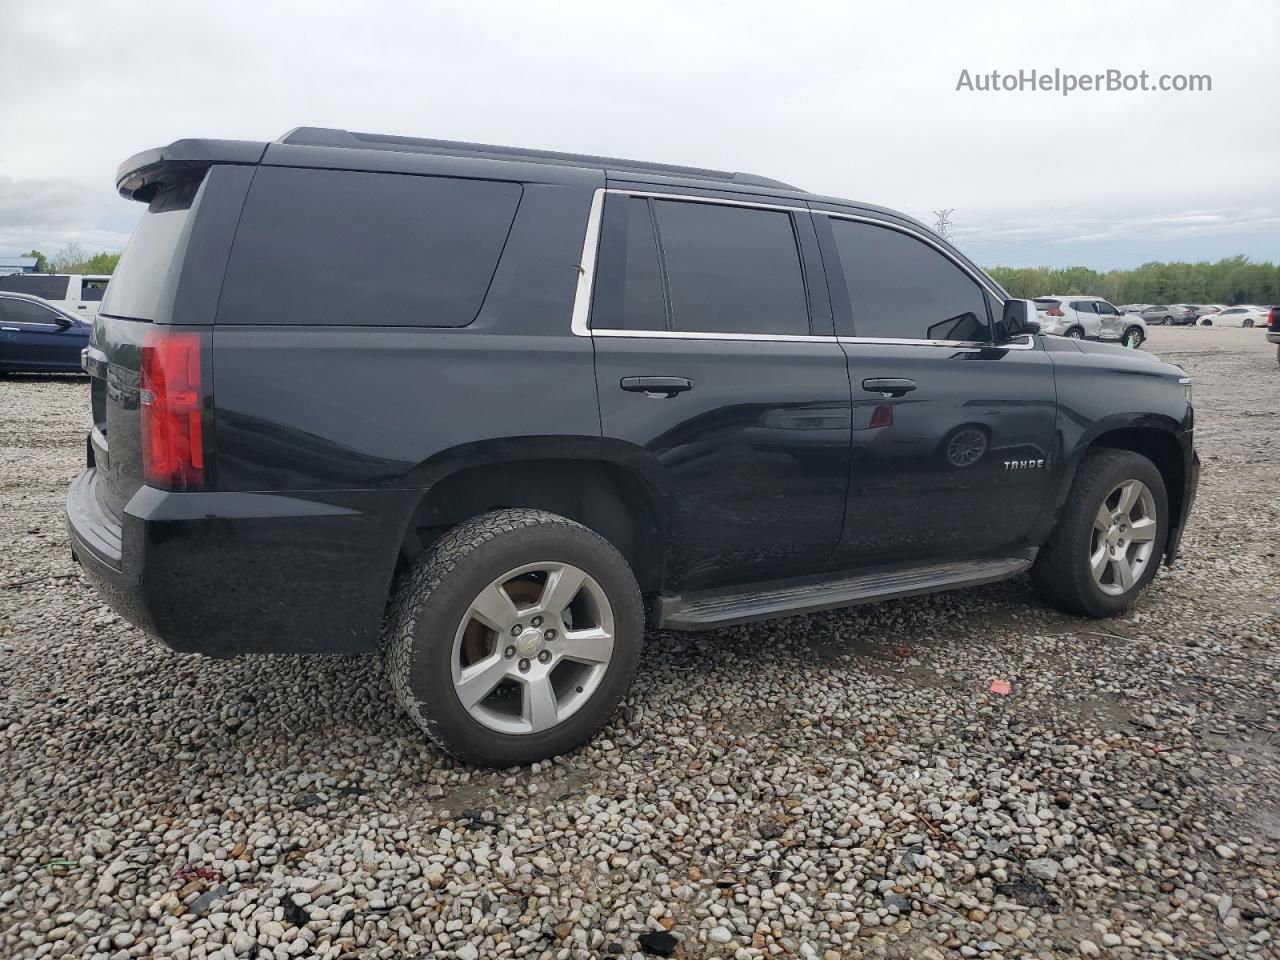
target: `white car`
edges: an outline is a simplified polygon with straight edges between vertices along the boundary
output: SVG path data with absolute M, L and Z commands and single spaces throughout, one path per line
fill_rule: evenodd
M 1269 312 L 1267 308 L 1253 305 L 1240 305 L 1223 308 L 1219 313 L 1200 317 L 1198 323 L 1203 326 L 1246 327 L 1266 326 Z
M 110 275 L 84 275 L 21 273 L 0 276 L 0 291 L 21 293 L 41 298 L 72 314 L 91 323 L 96 317 L 100 302 L 110 279 Z
M 1120 342 L 1127 346 L 1137 348 L 1147 337 L 1147 326 L 1142 317 L 1134 313 L 1124 313 L 1107 301 L 1098 297 L 1078 295 L 1056 295 L 1034 298 L 1041 332 L 1078 339 L 1088 339 Z

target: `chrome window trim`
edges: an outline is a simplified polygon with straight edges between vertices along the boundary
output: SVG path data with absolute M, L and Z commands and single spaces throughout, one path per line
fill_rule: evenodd
M 974 351 L 985 349 L 1033 349 L 1035 340 L 1028 334 L 1025 341 L 998 345 L 969 341 L 928 340 L 904 338 L 868 338 L 814 335 L 761 334 L 657 330 L 593 329 L 588 325 L 603 210 L 606 194 L 705 203 L 828 216 L 871 223 L 913 235 L 931 245 L 999 300 L 1008 299 L 994 290 L 944 249 L 917 231 L 874 218 L 795 206 L 650 191 L 613 188 L 598 188 L 594 191 L 588 215 L 581 260 L 577 266 L 578 276 L 570 327 L 574 336 L 589 337 L 788 343 L 826 343 L 922 346 Z

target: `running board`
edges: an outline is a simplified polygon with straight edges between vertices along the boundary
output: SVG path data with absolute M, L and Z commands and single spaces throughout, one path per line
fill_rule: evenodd
M 1009 578 L 1027 570 L 1033 563 L 1028 558 L 1009 557 L 995 559 L 946 563 L 889 571 L 868 572 L 836 579 L 765 583 L 748 590 L 712 591 L 689 595 L 659 598 L 657 608 L 658 627 L 665 629 L 687 631 L 705 630 L 744 623 L 985 584 Z

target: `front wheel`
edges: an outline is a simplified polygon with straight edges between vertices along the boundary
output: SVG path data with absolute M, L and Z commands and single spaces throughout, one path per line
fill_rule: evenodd
M 1161 473 L 1149 459 L 1131 451 L 1104 449 L 1091 453 L 1081 465 L 1057 528 L 1037 557 L 1031 576 L 1042 597 L 1065 612 L 1097 618 L 1112 616 L 1128 608 L 1156 574 L 1166 536 L 1168 517 L 1167 494 Z
M 1129 348 L 1134 349 L 1138 348 L 1144 341 L 1144 335 L 1142 329 L 1136 326 L 1133 326 L 1126 329 L 1122 337 L 1122 341 L 1123 345 Z
M 1242 323 L 1243 327 L 1248 328 L 1252 328 L 1254 325 L 1254 321 L 1251 319 L 1245 319 Z
M 625 559 L 602 537 L 572 520 L 536 509 L 509 509 L 474 517 L 449 531 L 408 571 L 397 591 L 383 652 L 395 695 L 412 720 L 440 746 L 460 759 L 486 766 L 505 767 L 548 758 L 577 747 L 600 729 L 613 713 L 635 674 L 643 638 L 643 609 L 637 583 Z

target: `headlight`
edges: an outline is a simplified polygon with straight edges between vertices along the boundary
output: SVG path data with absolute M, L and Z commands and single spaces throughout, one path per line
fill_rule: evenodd
M 1180 386 L 1182 386 L 1185 400 L 1188 406 L 1192 406 L 1192 379 L 1189 377 L 1183 377 L 1179 379 Z

